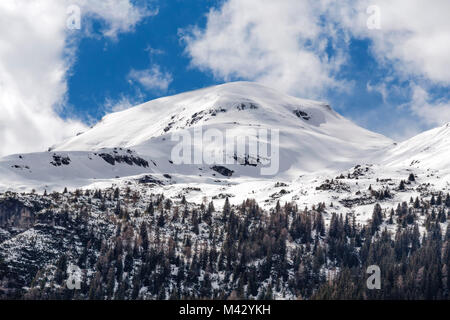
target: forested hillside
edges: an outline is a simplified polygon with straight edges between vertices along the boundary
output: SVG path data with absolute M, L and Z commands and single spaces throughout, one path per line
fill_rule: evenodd
M 232 207 L 227 199 L 219 200 L 224 208 L 216 211 L 214 202 L 205 201 L 200 204 L 188 203 L 185 198 L 169 199 L 161 195 L 127 189 L 105 189 L 45 194 L 27 194 L 7 193 L 0 196 L 0 298 L 20 299 L 449 299 L 450 277 L 450 238 L 449 219 L 450 197 L 442 193 L 433 194 L 429 199 L 416 198 L 388 210 L 374 204 L 371 222 L 364 226 L 356 223 L 354 216 L 333 213 L 333 204 L 319 203 L 311 207 L 300 208 L 292 203 L 279 203 L 272 210 L 263 210 L 253 199 Z M 381 290 L 369 290 L 366 285 L 367 269 L 372 264 L 381 268 Z M 75 265 L 81 270 L 80 289 L 70 290 L 66 281 L 74 276 L 68 273 Z

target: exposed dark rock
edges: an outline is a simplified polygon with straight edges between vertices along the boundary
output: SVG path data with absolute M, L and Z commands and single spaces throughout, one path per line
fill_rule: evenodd
M 291 192 L 284 189 L 283 189 L 278 192 L 271 195 L 269 196 L 273 199 L 276 199 L 281 197 L 287 194 L 291 193 Z
M 210 108 L 209 113 L 211 116 L 215 116 L 219 113 L 225 113 L 227 110 L 223 108 L 219 107 L 220 108 L 211 109 Z
M 305 120 L 309 120 L 312 118 L 308 115 L 309 114 L 301 110 L 297 109 L 295 111 L 294 109 L 294 114 L 298 117 Z
M 283 182 L 277 182 L 274 186 L 275 188 L 280 187 L 286 187 L 289 185 Z
M 235 154 L 233 157 L 233 159 L 243 166 L 250 166 L 255 167 L 260 163 L 260 159 L 259 158 L 250 160 L 250 159 L 249 155 L 245 155 L 243 159 L 239 157 Z
M 138 180 L 139 183 L 144 184 L 154 184 L 163 185 L 163 182 L 157 179 L 150 175 L 146 175 L 142 177 Z
M 258 107 L 255 103 L 251 102 L 240 103 L 236 108 L 240 111 L 242 111 L 248 109 L 254 110 L 259 108 Z
M 182 191 L 189 192 L 193 191 L 196 192 L 200 192 L 201 190 L 200 188 L 196 187 L 187 187 L 182 189 L 184 190 Z
M 234 171 L 231 170 L 223 166 L 214 166 L 210 168 L 222 175 L 227 177 L 231 177 L 234 172 Z
M 0 202 L 0 227 L 12 227 L 24 229 L 31 227 L 35 221 L 35 212 L 34 208 L 25 205 L 17 199 L 10 198 Z
M 173 122 L 171 122 L 165 127 L 163 131 L 166 133 L 166 132 L 170 131 L 175 123 L 176 122 L 171 121 Z
M 66 165 L 70 165 L 71 160 L 68 156 L 64 156 L 55 154 L 53 154 L 53 161 L 50 162 L 53 166 L 58 167 L 63 165 L 68 166 Z
M 17 169 L 28 169 L 29 171 L 30 167 L 28 166 L 22 166 L 18 165 L 15 165 L 11 166 L 12 168 Z
M 228 194 L 220 193 L 219 194 L 212 197 L 213 200 L 223 199 L 235 197 L 236 196 L 232 194 Z
M 330 191 L 332 190 L 338 192 L 342 192 L 342 191 L 346 192 L 350 192 L 351 190 L 350 186 L 338 180 L 331 180 L 331 181 L 327 179 L 326 181 L 316 188 L 316 190 L 326 191 Z
M 363 196 L 364 197 L 356 198 L 343 199 L 339 201 L 344 207 L 350 208 L 354 206 L 355 205 L 365 205 L 372 204 L 376 203 L 376 201 L 373 197 Z
M 131 166 L 133 165 L 137 165 L 137 166 L 146 168 L 149 167 L 149 162 L 139 157 L 131 155 L 120 155 L 118 154 L 112 155 L 108 153 L 101 153 L 97 155 L 103 159 L 103 160 L 112 165 L 115 165 L 117 161 L 117 163 L 125 163 Z

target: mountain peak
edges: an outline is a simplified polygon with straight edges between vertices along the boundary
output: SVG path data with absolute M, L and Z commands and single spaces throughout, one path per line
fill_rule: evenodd
M 245 81 L 235 81 L 209 87 L 192 92 L 204 91 L 206 93 L 214 93 L 220 95 L 227 95 L 233 97 L 237 99 L 242 98 L 247 99 L 252 97 L 256 97 L 259 99 L 278 99 L 282 98 L 287 99 L 298 99 L 299 101 L 314 104 L 318 106 L 327 106 L 330 110 L 331 108 L 327 103 L 323 102 L 306 99 L 302 99 L 294 97 L 282 91 L 257 82 Z
M 335 138 L 342 136 L 347 143 L 357 144 L 358 138 L 368 135 L 371 141 L 381 144 L 388 139 L 358 127 L 335 112 L 326 103 L 297 98 L 255 82 L 239 81 L 219 85 L 166 97 L 156 99 L 121 112 L 109 114 L 91 129 L 84 133 L 68 140 L 55 148 L 55 150 L 93 150 L 105 147 L 133 147 L 154 138 L 198 126 L 214 126 L 220 129 L 224 129 L 232 124 L 236 126 L 256 126 L 269 129 L 279 129 L 287 131 L 297 130 L 318 134 L 330 135 Z
M 200 103 L 201 107 L 208 108 L 208 103 L 223 104 L 233 104 L 255 100 L 259 101 L 263 100 L 266 104 L 279 105 L 281 101 L 289 101 L 290 104 L 297 105 L 304 105 L 320 107 L 324 107 L 329 111 L 333 111 L 327 103 L 323 102 L 306 99 L 302 99 L 291 96 L 279 90 L 272 88 L 260 83 L 247 81 L 235 81 L 186 92 L 153 100 L 137 106 L 142 108 L 146 106 L 150 107 L 155 105 L 171 103 L 173 105 L 182 104 L 187 102 Z
M 121 112 L 109 114 L 89 130 L 66 141 L 49 152 L 21 157 L 13 156 L 0 163 L 0 169 L 17 177 L 18 181 L 44 178 L 53 182 L 70 177 L 82 185 L 86 179 L 125 177 L 142 173 L 162 172 L 169 175 L 202 176 L 214 169 L 205 162 L 205 154 L 222 155 L 222 162 L 213 162 L 226 168 L 219 168 L 219 172 L 233 172 L 233 176 L 261 177 L 262 168 L 277 161 L 275 173 L 279 178 L 292 178 L 310 172 L 344 170 L 357 164 L 373 161 L 373 154 L 393 144 L 390 139 L 362 128 L 333 111 L 324 103 L 293 97 L 257 83 L 247 82 L 233 82 L 151 101 Z M 179 136 L 188 136 L 189 159 L 180 165 L 173 163 L 172 155 L 180 143 Z M 250 154 L 250 141 L 257 143 L 258 155 Z M 53 166 L 57 159 L 68 159 L 60 166 Z M 207 134 L 217 136 L 222 138 L 213 139 Z M 229 147 L 234 148 L 230 155 Z M 239 146 L 236 141 L 241 141 Z

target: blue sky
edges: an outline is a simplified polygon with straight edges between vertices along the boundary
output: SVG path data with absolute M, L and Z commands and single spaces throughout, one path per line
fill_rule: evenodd
M 0 121 L 0 156 L 11 153 L 41 151 L 87 128 L 107 113 L 123 109 L 156 98 L 231 81 L 243 80 L 256 81 L 298 97 L 326 101 L 338 112 L 362 126 L 400 141 L 450 121 L 450 22 L 448 15 L 450 4 L 449 0 L 435 0 L 432 7 L 422 0 L 280 0 L 49 0 L 45 1 L 9 0 L 0 2 L 0 24 L 8 27 L 0 28 L 0 105 L 4 109 Z M 81 29 L 70 31 L 66 24 L 73 15 L 72 6 L 81 9 Z
M 68 97 L 70 116 L 74 114 L 87 122 L 99 120 L 105 113 L 105 101 L 120 101 L 123 97 L 136 103 L 143 102 L 160 97 L 222 83 L 224 82 L 215 78 L 209 73 L 202 72 L 195 68 L 190 67 L 190 60 L 185 52 L 185 47 L 180 38 L 180 29 L 187 28 L 192 25 L 204 26 L 206 22 L 206 15 L 211 6 L 216 5 L 220 1 L 184 1 L 178 0 L 158 3 L 158 15 L 144 19 L 136 28 L 134 32 L 119 35 L 117 40 L 100 37 L 101 24 L 97 23 L 95 27 L 95 31 L 99 37 L 82 38 L 78 48 L 77 59 L 68 82 L 69 88 Z M 170 73 L 173 78 L 168 90 L 148 89 L 144 88 L 137 83 L 130 84 L 127 78 L 131 68 L 139 70 L 148 68 L 153 64 L 157 64 L 165 71 Z

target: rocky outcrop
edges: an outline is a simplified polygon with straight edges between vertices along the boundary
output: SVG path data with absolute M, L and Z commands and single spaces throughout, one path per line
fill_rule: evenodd
M 145 160 L 139 157 L 135 156 L 130 153 L 129 155 L 110 154 L 108 153 L 101 153 L 97 155 L 103 159 L 103 160 L 112 165 L 114 165 L 117 163 L 125 163 L 131 166 L 134 165 L 145 168 L 149 167 L 149 163 Z
M 10 198 L 11 199 L 0 200 L 0 227 L 12 227 L 24 229 L 30 228 L 34 224 L 35 220 L 35 214 L 34 208 L 27 206 L 20 201 L 16 199 Z
M 225 167 L 221 166 L 214 166 L 210 168 L 222 175 L 227 177 L 231 177 L 234 172 L 234 171 L 231 170 Z

